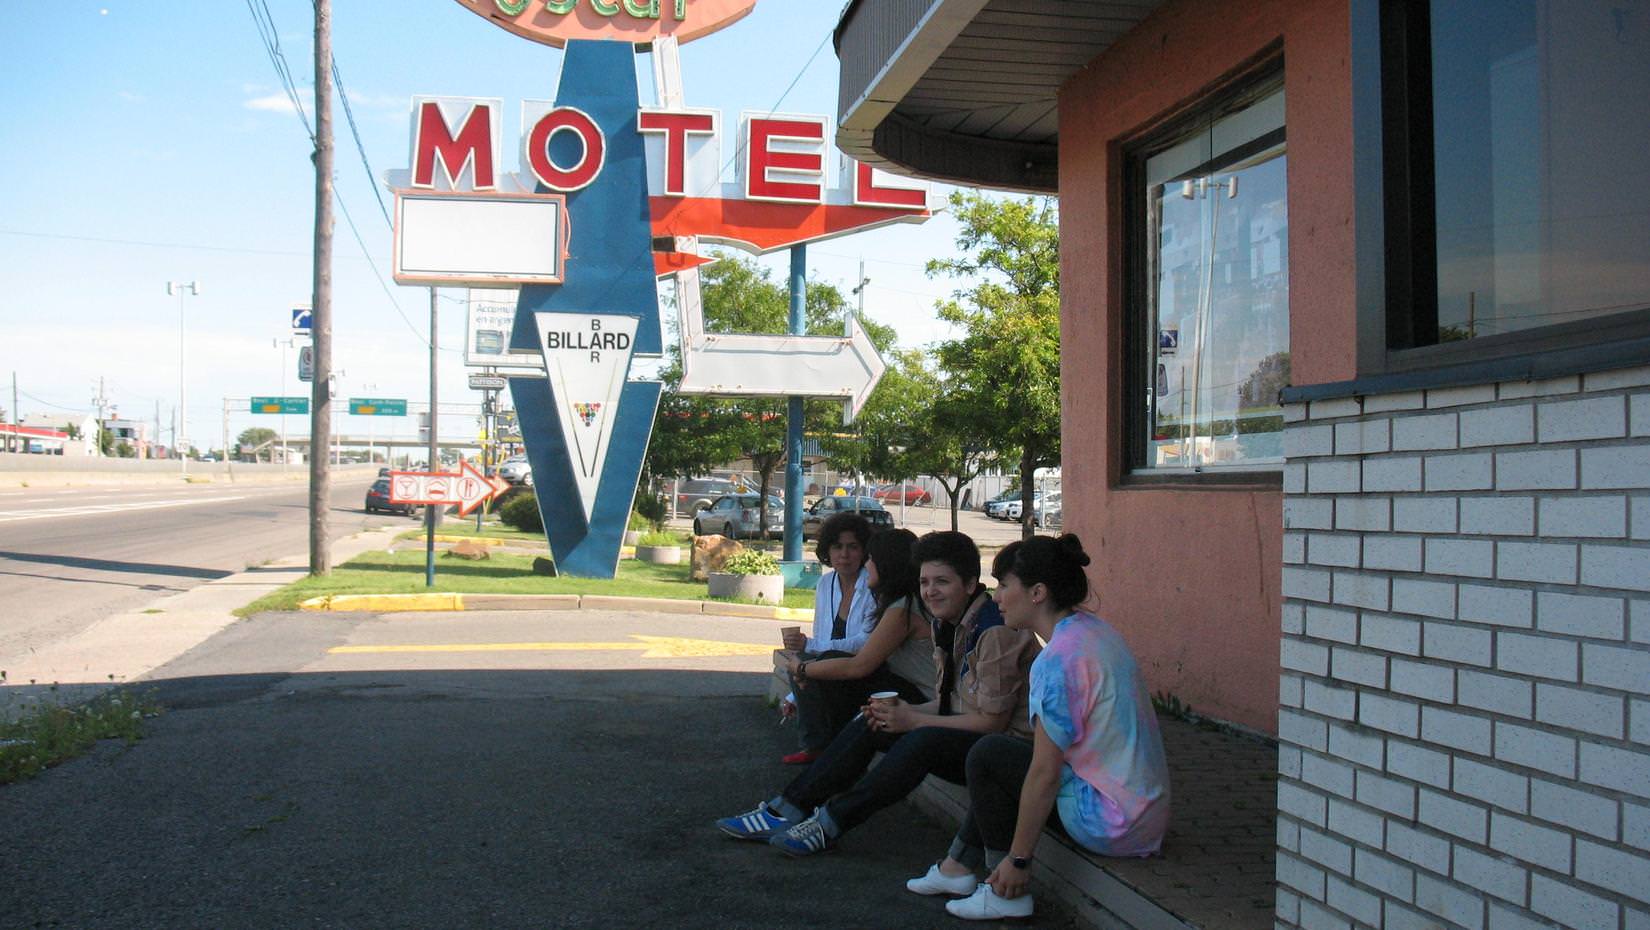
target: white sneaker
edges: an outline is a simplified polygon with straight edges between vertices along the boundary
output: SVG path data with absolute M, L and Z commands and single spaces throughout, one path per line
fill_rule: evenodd
M 909 891 L 921 895 L 944 895 L 967 896 L 973 893 L 979 883 L 977 878 L 972 872 L 958 876 L 943 875 L 937 863 L 930 867 L 925 875 L 907 881 L 906 886 Z
M 989 884 L 981 883 L 971 896 L 947 902 L 946 909 L 952 915 L 963 919 L 976 920 L 993 920 L 1009 918 L 1026 918 L 1033 914 L 1033 899 L 1029 893 L 1008 900 L 997 895 Z

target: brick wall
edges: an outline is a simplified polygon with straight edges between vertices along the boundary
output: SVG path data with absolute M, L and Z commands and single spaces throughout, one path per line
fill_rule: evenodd
M 1650 930 L 1650 367 L 1531 383 L 1511 383 L 1322 401 L 1288 407 L 1285 475 L 1277 925 L 1313 929 L 1358 926 Z

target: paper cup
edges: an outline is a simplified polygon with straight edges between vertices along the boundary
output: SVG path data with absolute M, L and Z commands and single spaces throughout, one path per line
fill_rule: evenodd
M 899 700 L 899 693 L 895 691 L 882 691 L 871 694 L 869 697 L 870 703 L 880 705 L 893 703 Z

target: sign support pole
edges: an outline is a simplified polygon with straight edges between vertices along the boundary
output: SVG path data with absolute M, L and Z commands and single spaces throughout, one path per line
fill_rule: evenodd
M 432 286 L 429 290 L 430 300 L 430 334 L 429 407 L 428 466 L 432 471 L 439 470 L 438 440 L 438 290 Z M 426 507 L 426 564 L 425 569 L 426 587 L 433 587 L 435 583 L 435 531 L 438 510 L 434 504 Z
M 785 515 L 783 557 L 784 561 L 800 561 L 802 547 L 802 509 L 803 487 L 802 465 L 804 398 L 792 395 L 788 400 L 788 425 L 787 429 Z M 790 281 L 789 332 L 794 335 L 806 335 L 805 301 L 806 295 L 806 246 L 799 244 L 790 248 Z

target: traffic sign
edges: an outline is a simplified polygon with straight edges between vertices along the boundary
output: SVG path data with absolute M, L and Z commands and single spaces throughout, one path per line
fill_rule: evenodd
M 458 473 L 392 471 L 390 475 L 391 501 L 395 503 L 442 506 L 457 504 L 459 516 L 467 515 L 483 503 L 508 489 L 510 485 L 501 479 L 486 477 L 466 460 L 461 460 Z
M 468 375 L 468 386 L 473 390 L 503 390 L 507 385 L 506 377 L 499 375 L 481 374 L 473 373 Z
M 298 358 L 298 376 L 300 381 L 313 383 L 315 370 L 314 351 L 313 346 L 306 345 L 300 347 Z
M 249 399 L 250 412 L 254 414 L 289 414 L 304 415 L 309 413 L 309 398 L 300 396 L 287 397 L 275 396 L 266 396 L 262 397 L 254 396 Z
M 291 307 L 291 327 L 295 335 L 310 335 L 312 331 L 312 307 L 308 304 L 296 304 Z
M 402 399 L 356 398 L 349 398 L 350 414 L 365 416 L 407 416 L 407 401 Z

